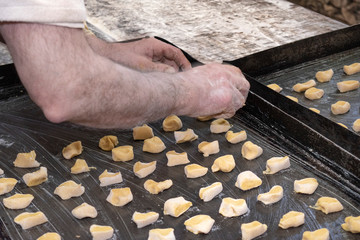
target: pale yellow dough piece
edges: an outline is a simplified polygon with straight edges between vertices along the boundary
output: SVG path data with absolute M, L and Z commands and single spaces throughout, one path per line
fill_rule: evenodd
M 216 182 L 212 184 L 211 185 L 206 187 L 200 188 L 199 192 L 199 196 L 204 202 L 208 202 L 212 200 L 215 196 L 222 192 L 223 188 L 222 183 L 220 182 Z
M 144 184 L 144 188 L 150 193 L 153 194 L 157 194 L 164 191 L 165 190 L 169 189 L 173 184 L 172 180 L 169 179 L 164 181 L 158 182 L 155 181 L 151 179 L 147 179 Z
M 320 110 L 319 110 L 315 108 L 308 108 L 311 110 L 316 113 L 320 114 Z
M 262 181 L 257 175 L 250 171 L 245 171 L 243 172 L 242 172 L 238 175 L 237 180 L 235 184 L 235 186 L 239 188 L 244 191 L 252 189 L 257 187 L 261 185 L 262 183 Z
M 214 118 L 211 114 L 210 116 L 201 116 L 197 117 L 197 120 L 201 121 L 205 122 L 203 121 L 208 121 Z
M 263 149 L 259 146 L 255 144 L 250 141 L 246 141 L 243 145 L 241 151 L 241 153 L 244 158 L 248 160 L 252 160 L 258 157 L 263 153 Z
M 48 180 L 48 176 L 47 169 L 46 167 L 40 167 L 40 169 L 34 172 L 25 174 L 23 177 L 23 179 L 26 185 L 29 187 L 40 185 L 42 183 Z
M 303 234 L 302 240 L 329 240 L 330 238 L 329 232 L 328 229 L 324 228 L 313 231 L 305 231 Z
M 155 153 L 159 153 L 163 151 L 166 147 L 162 140 L 158 137 L 157 136 L 147 139 L 144 140 L 143 149 L 144 152 Z
M 316 179 L 314 178 L 304 178 L 306 179 L 296 180 L 294 182 L 294 190 L 296 193 L 309 194 L 313 194 L 317 188 L 318 187 L 318 183 Z
M 192 202 L 186 200 L 182 197 L 178 197 L 174 198 L 171 198 L 167 200 L 164 204 L 164 212 L 163 210 L 164 215 L 170 215 L 174 217 L 178 217 L 188 210 L 193 204 L 192 203 Z
M 18 193 L 3 199 L 3 203 L 6 208 L 11 209 L 23 209 L 29 206 L 32 201 L 34 198 L 35 197 L 31 194 L 18 194 Z
M 266 161 L 266 170 L 262 173 L 267 174 L 274 174 L 282 170 L 290 167 L 290 161 L 288 156 L 284 156 L 286 157 L 273 157 Z
M 275 185 L 275 186 L 271 188 L 269 192 L 261 194 L 258 195 L 257 200 L 262 202 L 266 205 L 272 204 L 275 203 L 279 201 L 283 198 L 283 189 L 281 186 L 277 185 Z
M 187 230 L 195 234 L 199 234 L 200 233 L 204 234 L 208 234 L 210 231 L 212 227 L 215 222 L 215 220 L 208 215 L 204 215 L 200 214 L 192 217 L 184 222 L 184 226 L 185 225 Z
M 356 120 L 355 120 L 352 127 L 355 132 L 360 132 L 360 118 Z
M 263 224 L 257 221 L 253 221 L 253 222 L 241 224 L 242 240 L 250 240 L 259 236 L 263 234 L 267 231 L 267 225 L 265 224 Z
M 215 160 L 211 168 L 212 172 L 216 172 L 220 171 L 225 172 L 231 172 L 235 167 L 235 161 L 233 155 L 232 155 L 228 154 L 230 155 L 225 155 L 220 157 Z
M 334 115 L 338 115 L 347 113 L 350 109 L 351 106 L 349 102 L 343 101 L 337 101 L 336 103 L 331 105 L 331 110 Z
M 77 141 L 72 143 L 63 148 L 62 153 L 64 158 L 66 159 L 70 159 L 81 154 L 83 150 L 82 144 L 81 141 Z
M 324 82 L 329 82 L 333 76 L 334 73 L 332 69 L 328 69 L 330 70 L 322 71 L 318 71 L 315 76 L 318 81 L 323 83 Z
M 128 187 L 124 187 L 126 188 L 119 188 L 111 189 L 111 190 L 106 200 L 114 206 L 123 206 L 127 204 L 133 200 L 133 196 L 130 188 Z
M 218 140 L 216 140 L 212 142 L 208 142 L 204 141 L 199 144 L 198 147 L 199 152 L 203 153 L 204 158 L 205 157 L 208 157 L 209 155 L 218 153 L 220 151 L 219 147 L 219 143 Z
M 96 225 L 94 224 L 90 226 L 90 232 L 93 238 L 93 240 L 106 240 L 112 238 L 112 237 L 114 233 L 114 229 L 110 226 Z
M 341 93 L 346 92 L 358 89 L 360 86 L 360 82 L 356 80 L 348 80 L 346 81 L 339 82 L 338 81 L 337 86 L 338 89 Z
M 236 132 L 235 133 L 232 131 L 228 131 L 225 135 L 226 140 L 231 143 L 234 144 L 244 141 L 248 138 L 247 137 L 246 131 L 242 130 L 244 131 Z
M 308 89 L 307 89 L 304 94 L 305 97 L 310 100 L 316 100 L 322 98 L 324 94 L 324 90 L 313 87 Z
M 352 233 L 360 233 L 360 216 L 355 217 L 351 216 L 345 218 L 345 223 L 340 226 L 346 231 L 348 231 Z
M 305 214 L 301 212 L 293 211 L 291 211 L 287 213 L 283 215 L 284 216 L 280 219 L 279 226 L 283 229 L 287 229 L 293 227 L 297 227 L 305 223 Z
M 244 214 L 248 212 L 249 210 L 245 200 L 243 199 L 235 199 L 228 197 L 222 199 L 222 202 L 219 209 L 219 213 L 226 217 L 236 217 Z
M 119 172 L 114 172 L 116 173 L 108 172 L 106 169 L 99 177 L 100 185 L 101 187 L 110 185 L 120 183 L 123 181 L 122 174 Z
M 78 219 L 82 219 L 87 217 L 92 218 L 96 218 L 98 214 L 98 213 L 94 206 L 90 205 L 89 204 L 84 202 L 85 203 L 83 203 L 72 210 L 72 212 L 71 212 L 74 217 Z
M 176 143 L 192 142 L 193 141 L 197 139 L 198 139 L 198 135 L 196 135 L 192 129 L 188 129 L 185 131 L 176 131 L 174 132 L 174 136 Z
M 343 206 L 342 205 L 336 198 L 328 197 L 322 197 L 318 199 L 314 207 L 313 208 L 317 210 L 321 210 L 323 213 L 327 214 L 340 211 L 343 210 Z
M 354 63 L 350 65 L 344 65 L 343 69 L 346 74 L 348 75 L 352 75 L 356 73 L 360 72 L 360 63 Z
M 159 214 L 155 212 L 140 213 L 140 212 L 135 211 L 133 215 L 132 216 L 132 221 L 136 222 L 137 228 L 142 228 L 151 224 L 152 224 L 158 220 L 159 216 Z
M 178 116 L 174 115 L 171 115 L 167 117 L 163 120 L 162 126 L 164 131 L 168 132 L 172 131 L 176 131 L 182 128 L 183 125 L 181 120 Z
M 89 170 L 95 167 L 89 167 L 87 163 L 84 159 L 77 159 L 75 163 L 71 169 L 71 173 L 74 174 L 78 174 L 86 172 L 87 172 L 91 171 Z
M 15 167 L 24 168 L 30 168 L 39 167 L 40 165 L 40 163 L 34 158 L 36 158 L 36 154 L 34 150 L 30 151 L 32 152 L 26 153 L 18 153 L 16 158 L 14 162 L 13 163 Z
M 190 162 L 188 158 L 188 156 L 186 152 L 178 153 L 176 151 L 172 150 L 173 151 L 168 151 L 166 154 L 167 160 L 168 158 L 167 166 L 169 167 L 186 164 Z
M 210 128 L 210 132 L 213 133 L 220 133 L 227 132 L 231 127 L 230 123 L 226 120 L 224 118 L 220 118 L 211 122 Z
M 134 159 L 134 157 L 133 146 L 129 145 L 124 145 L 112 149 L 112 159 L 115 161 L 120 161 L 124 162 L 129 161 L 133 159 Z
M 349 128 L 344 124 L 339 122 L 338 121 L 338 125 L 339 125 L 347 129 Z
M 316 87 L 316 83 L 315 80 L 312 79 L 304 83 L 298 83 L 293 86 L 293 90 L 296 92 L 303 92 L 310 88 L 314 87 L 315 85 Z
M 133 167 L 133 171 L 136 176 L 140 178 L 144 178 L 154 172 L 156 168 L 156 161 L 153 161 L 149 163 L 144 163 L 139 161 L 135 163 Z
M 0 195 L 1 195 L 11 192 L 14 188 L 18 181 L 16 179 L 12 178 L 0 178 Z
M 77 184 L 77 183 L 71 180 L 70 180 L 61 184 L 55 189 L 54 194 L 58 195 L 62 200 L 66 200 L 71 198 L 74 197 L 78 197 L 82 195 L 85 191 L 85 189 L 81 184 Z
M 190 164 L 184 167 L 184 169 L 185 173 L 187 178 L 196 178 L 204 176 L 208 171 L 208 168 L 202 166 L 197 164 Z
M 284 89 L 282 88 L 277 84 L 269 84 L 266 86 L 273 90 L 279 93 L 280 92 Z
M 133 139 L 136 140 L 143 140 L 148 139 L 154 137 L 153 131 L 151 127 L 150 127 L 146 124 L 141 125 L 143 126 L 138 126 L 134 128 L 133 129 Z
M 54 232 L 49 232 L 47 233 L 46 233 L 42 235 L 38 238 L 35 240 L 61 240 L 61 236 L 58 233 Z
M 22 213 L 15 217 L 14 222 L 18 224 L 25 230 L 44 223 L 48 221 L 47 217 L 41 212 L 39 211 L 34 213 L 28 212 L 26 212 Z
M 103 137 L 99 140 L 99 146 L 102 150 L 106 151 L 110 151 L 118 144 L 118 140 L 117 136 L 112 135 L 108 135 Z
M 297 98 L 292 96 L 287 95 L 286 97 L 293 101 L 297 103 L 299 102 Z
M 167 228 L 163 229 L 157 228 L 158 229 L 153 229 L 149 230 L 149 233 L 148 240 L 174 240 L 176 239 L 174 233 L 174 229 L 172 228 Z

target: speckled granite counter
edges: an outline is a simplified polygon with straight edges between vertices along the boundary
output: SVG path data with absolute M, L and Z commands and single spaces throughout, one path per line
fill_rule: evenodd
M 231 60 L 273 47 L 323 33 L 347 27 L 346 25 L 306 9 L 283 0 L 244 0 L 240 1 L 230 0 L 190 0 L 186 1 L 170 0 L 85 0 L 88 11 L 88 22 L 95 27 L 103 38 L 110 40 L 125 40 L 145 36 L 158 36 L 166 39 L 183 49 L 198 60 L 203 62 Z M 0 62 L 9 58 L 3 57 L 7 54 L 0 50 L 1 55 Z

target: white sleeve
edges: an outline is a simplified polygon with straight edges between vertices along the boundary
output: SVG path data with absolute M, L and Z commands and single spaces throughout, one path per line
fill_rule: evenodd
M 49 24 L 68 27 L 77 28 L 83 28 L 86 20 L 86 9 L 84 4 L 84 0 L 0 0 L 0 22 L 28 22 Z

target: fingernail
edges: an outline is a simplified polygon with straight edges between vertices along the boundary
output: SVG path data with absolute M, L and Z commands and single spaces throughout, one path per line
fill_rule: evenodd
M 169 67 L 165 69 L 165 73 L 176 73 L 176 71 L 173 67 Z

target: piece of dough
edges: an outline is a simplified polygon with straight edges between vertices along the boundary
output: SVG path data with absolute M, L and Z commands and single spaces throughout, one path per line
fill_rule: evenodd
M 133 159 L 134 159 L 134 157 L 133 146 L 129 145 L 124 145 L 112 149 L 112 159 L 115 161 L 123 161 L 121 162 L 129 161 Z
M 176 131 L 182 128 L 183 125 L 181 120 L 178 116 L 174 115 L 171 115 L 167 117 L 163 120 L 162 126 L 164 131 L 168 132 L 172 131 Z
M 43 212 L 39 211 L 34 213 L 29 212 L 25 212 L 20 214 L 15 217 L 14 222 L 18 224 L 25 230 L 44 223 L 48 221 L 47 217 L 45 216 Z
M 346 231 L 348 231 L 352 233 L 360 233 L 360 216 L 355 217 L 351 216 L 345 218 L 345 223 L 340 226 Z
M 164 212 L 163 210 L 164 215 L 170 215 L 174 217 L 178 217 L 188 210 L 193 204 L 192 203 L 192 202 L 186 200 L 182 197 L 178 197 L 174 198 L 171 198 L 167 200 L 164 204 Z
M 216 182 L 212 184 L 211 185 L 206 187 L 200 188 L 199 192 L 199 196 L 204 202 L 208 202 L 212 200 L 215 196 L 222 192 L 223 188 L 222 183 L 220 182 Z
M 244 141 L 248 138 L 247 137 L 246 131 L 242 130 L 244 131 L 236 132 L 235 133 L 232 131 L 228 131 L 225 135 L 226 140 L 231 143 L 234 144 Z
M 71 180 L 70 180 L 61 184 L 55 189 L 54 194 L 58 195 L 62 200 L 66 200 L 71 198 L 74 197 L 78 197 L 82 195 L 85 191 L 85 189 L 81 184 L 77 184 L 77 183 Z
M 23 209 L 29 206 L 32 201 L 34 198 L 35 197 L 31 194 L 19 194 L 17 193 L 9 197 L 3 199 L 3 203 L 6 208 L 11 209 Z
M 343 206 L 342 205 L 336 198 L 328 197 L 322 197 L 318 199 L 314 207 L 313 208 L 317 210 L 319 210 L 326 214 L 327 214 L 340 211 L 343 210 Z
M 112 135 L 108 135 L 103 137 L 99 140 L 99 146 L 102 150 L 106 151 L 110 151 L 119 143 L 118 140 L 117 136 Z
M 360 117 L 358 120 L 357 118 L 354 122 L 352 127 L 355 132 L 360 132 Z
M 66 159 L 70 159 L 81 154 L 83 150 L 82 144 L 81 141 L 77 141 L 72 143 L 63 148 L 62 153 L 64 158 Z
M 297 103 L 299 102 L 297 98 L 292 96 L 287 95 L 286 97 L 293 101 Z
M 158 182 L 155 181 L 151 179 L 149 179 L 144 183 L 144 187 L 149 193 L 153 194 L 157 194 L 164 191 L 165 190 L 169 189 L 173 184 L 172 180 L 169 179 L 164 181 Z
M 174 233 L 174 229 L 172 228 L 167 228 L 163 229 L 157 228 L 158 229 L 153 229 L 149 230 L 149 235 L 148 240 L 174 240 L 176 239 Z
M 112 238 L 112 237 L 114 233 L 114 229 L 110 226 L 98 225 L 94 224 L 90 226 L 90 232 L 93 238 L 93 240 L 106 240 Z
M 334 115 L 344 114 L 348 112 L 349 111 L 351 106 L 349 102 L 345 101 L 337 101 L 336 103 L 331 105 L 331 110 Z
M 323 83 L 324 82 L 329 82 L 333 76 L 334 73 L 332 69 L 328 69 L 330 70 L 322 71 L 318 71 L 315 76 L 318 81 Z
M 4 172 L 0 167 L 0 175 L 3 175 L 4 173 Z
M 153 161 L 149 163 L 144 163 L 139 161 L 135 163 L 133 167 L 133 171 L 136 176 L 140 178 L 144 178 L 154 172 L 156 168 L 156 161 Z
M 219 213 L 226 217 L 236 217 L 244 214 L 248 212 L 250 210 L 249 209 L 245 200 L 243 199 L 236 199 L 228 197 L 222 199 L 222 202 L 219 209 Z
M 54 232 L 48 232 L 42 235 L 38 238 L 35 240 L 61 240 L 61 236 L 58 233 Z
M 158 137 L 157 136 L 147 139 L 144 140 L 143 149 L 144 152 L 155 153 L 159 153 L 163 151 L 166 147 L 162 140 Z
M 185 225 L 187 230 L 195 234 L 199 234 L 200 233 L 204 234 L 208 234 L 210 231 L 212 227 L 215 222 L 215 220 L 208 215 L 199 214 L 199 215 L 194 216 L 184 222 L 184 226 Z
M 304 94 L 305 97 L 310 100 L 316 100 L 322 98 L 324 94 L 324 90 L 313 87 L 308 89 L 307 89 Z
M 176 143 L 192 142 L 193 141 L 197 139 L 198 139 L 198 135 L 196 135 L 192 129 L 188 129 L 185 131 L 176 131 L 174 132 L 174 136 Z
M 71 173 L 74 174 L 78 174 L 86 172 L 87 172 L 91 171 L 89 170 L 95 167 L 89 167 L 87 163 L 84 159 L 77 159 L 75 163 L 71 169 Z
M 198 164 L 190 164 L 184 167 L 184 169 L 185 173 L 187 178 L 196 178 L 204 176 L 208 171 L 208 168 L 202 166 Z
M 220 118 L 211 122 L 210 128 L 210 132 L 213 133 L 220 133 L 227 132 L 231 127 L 230 123 L 226 120 L 224 118 Z
M 230 155 L 225 155 L 217 158 L 214 162 L 211 168 L 212 172 L 216 172 L 220 171 L 225 172 L 231 172 L 235 167 L 235 160 L 233 156 L 234 155 L 228 154 Z
M 263 234 L 267 231 L 267 225 L 265 224 L 263 224 L 257 221 L 253 221 L 253 222 L 241 224 L 242 240 L 250 240 L 259 236 Z
M 342 123 L 338 122 L 337 124 L 347 129 L 348 129 L 348 127 Z
M 219 143 L 218 140 L 214 140 L 216 141 L 210 142 L 204 141 L 199 144 L 198 147 L 199 152 L 203 153 L 204 158 L 205 157 L 208 157 L 209 155 L 218 153 L 220 151 L 219 147 Z
M 283 197 L 283 189 L 281 186 L 277 185 L 276 185 L 272 187 L 269 192 L 261 194 L 258 195 L 257 200 L 260 201 L 266 205 L 272 204 L 277 202 L 281 200 Z
M 346 81 L 339 82 L 338 81 L 337 86 L 338 89 L 341 93 L 346 92 L 358 89 L 360 86 L 360 82 L 356 80 L 348 80 Z
M 360 72 L 360 63 L 354 63 L 350 65 L 344 65 L 343 69 L 346 74 L 348 75 L 352 75 L 356 73 Z
M 0 195 L 1 195 L 11 192 L 14 188 L 18 181 L 14 178 L 0 178 Z
M 250 141 L 246 141 L 243 145 L 241 151 L 241 153 L 244 158 L 248 160 L 252 160 L 258 157 L 263 153 L 263 149 L 259 146 L 255 144 Z
M 305 214 L 301 212 L 295 211 L 291 211 L 285 214 L 284 214 L 280 220 L 279 225 L 282 229 L 287 229 L 291 227 L 297 227 L 305 223 Z
M 282 170 L 290 167 L 290 161 L 288 156 L 284 156 L 286 157 L 273 157 L 266 161 L 266 170 L 262 173 L 267 174 L 274 174 Z
M 201 116 L 197 117 L 197 120 L 201 121 L 205 122 L 203 121 L 208 121 L 214 118 L 214 116 L 212 115 L 208 116 Z
M 148 139 L 154 137 L 153 131 L 151 127 L 150 127 L 146 124 L 141 125 L 143 126 L 138 126 L 134 128 L 133 129 L 133 139 L 136 140 L 143 140 Z
M 71 212 L 74 217 L 78 219 L 82 219 L 87 217 L 92 218 L 96 218 L 98 214 L 96 208 L 89 204 L 84 202 L 85 203 L 83 203 L 72 210 Z
M 268 84 L 267 87 L 279 93 L 280 92 L 284 89 L 279 86 L 280 85 L 274 84 Z
M 309 108 L 310 110 L 316 113 L 320 114 L 320 110 L 319 110 L 315 108 Z
M 132 221 L 136 222 L 137 228 L 142 228 L 151 224 L 152 224 L 158 220 L 159 216 L 159 214 L 155 212 L 140 213 L 140 212 L 135 211 L 133 215 L 132 216 Z
M 318 187 L 318 183 L 316 179 L 314 178 L 304 178 L 306 179 L 296 180 L 294 182 L 294 190 L 296 193 L 309 194 L 313 194 L 317 188 Z
M 121 183 L 123 181 L 122 174 L 119 172 L 114 172 L 116 173 L 108 172 L 106 169 L 99 177 L 100 185 L 101 187 L 110 185 L 118 183 Z
M 262 180 L 254 173 L 250 171 L 243 171 L 245 172 L 242 172 L 237 176 L 237 180 L 235 184 L 235 186 L 239 188 L 244 191 L 252 189 L 257 187 L 261 185 L 262 184 Z
M 311 232 L 312 231 L 305 231 L 303 234 L 302 240 L 329 240 L 330 238 L 329 232 L 328 229 L 324 228 Z
M 36 158 L 36 154 L 34 150 L 30 151 L 32 152 L 26 153 L 18 153 L 16 158 L 14 162 L 13 163 L 15 167 L 24 168 L 30 168 L 39 167 L 40 165 L 40 163 L 34 158 Z
M 314 87 L 315 85 L 316 87 L 316 83 L 315 80 L 312 79 L 304 83 L 298 83 L 293 86 L 293 90 L 296 92 L 303 92 L 310 88 Z
M 26 185 L 29 187 L 40 185 L 42 183 L 48 180 L 48 176 L 47 169 L 46 167 L 40 167 L 40 169 L 34 172 L 25 174 L 23 177 L 23 179 Z
M 167 166 L 169 167 L 186 164 L 190 162 L 188 158 L 188 156 L 186 152 L 178 153 L 176 151 L 172 150 L 173 151 L 168 151 L 166 154 L 167 160 L 168 158 Z
M 133 200 L 133 195 L 130 188 L 128 187 L 124 187 L 126 188 L 119 188 L 111 189 L 111 190 L 106 200 L 114 206 L 123 206 L 127 204 Z

